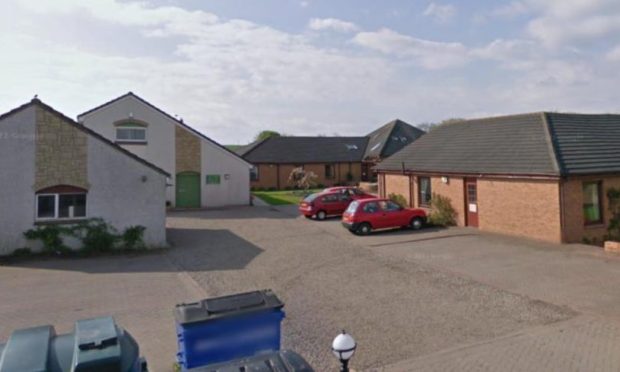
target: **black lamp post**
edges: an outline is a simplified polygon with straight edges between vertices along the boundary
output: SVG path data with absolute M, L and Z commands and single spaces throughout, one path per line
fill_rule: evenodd
M 332 346 L 332 350 L 335 356 L 340 359 L 341 365 L 341 372 L 349 372 L 348 363 L 354 354 L 357 346 L 354 338 L 343 330 L 333 341 Z

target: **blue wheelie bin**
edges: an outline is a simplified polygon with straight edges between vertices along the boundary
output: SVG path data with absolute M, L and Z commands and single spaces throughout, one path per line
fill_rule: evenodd
M 177 359 L 183 371 L 193 368 L 253 356 L 260 353 L 280 350 L 281 322 L 285 316 L 282 310 L 284 305 L 271 290 L 263 290 L 207 299 L 199 302 L 176 305 L 175 315 L 178 343 L 178 350 Z

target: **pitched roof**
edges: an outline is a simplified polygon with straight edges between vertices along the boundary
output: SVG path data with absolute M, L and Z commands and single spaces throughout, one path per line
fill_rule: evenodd
M 399 119 L 395 119 L 379 128 L 367 135 L 369 141 L 365 155 L 366 158 L 383 158 L 388 157 L 401 149 L 408 144 L 416 140 L 425 133 L 425 132 Z
M 127 97 L 132 97 L 155 110 L 189 131 L 198 136 L 206 140 L 246 163 L 248 162 L 235 152 L 229 149 L 183 122 L 183 121 L 178 119 L 154 105 L 134 93 L 130 91 L 127 93 L 104 103 L 78 115 L 78 119 L 101 109 Z
M 558 161 L 564 174 L 572 175 L 620 172 L 620 115 L 606 114 L 593 115 L 583 114 L 547 113 L 546 116 Z
M 80 124 L 36 98 L 35 98 L 28 102 L 4 114 L 0 115 L 0 120 L 1 120 L 23 110 L 31 106 L 37 106 L 59 117 L 68 124 L 99 140 L 128 156 L 150 168 L 168 177 L 171 175 L 162 169 L 127 150 L 102 136 L 96 132 Z
M 448 173 L 559 176 L 620 172 L 620 150 L 617 145 L 620 141 L 620 115 L 593 115 L 548 113 L 535 113 L 467 120 L 441 126 L 433 130 L 399 152 L 386 159 L 375 168 L 382 170 L 408 170 L 412 171 Z
M 363 159 L 368 139 L 367 137 L 271 137 L 256 144 L 244 154 L 244 158 L 252 163 L 288 163 L 292 164 L 305 163 L 348 162 L 359 162 Z

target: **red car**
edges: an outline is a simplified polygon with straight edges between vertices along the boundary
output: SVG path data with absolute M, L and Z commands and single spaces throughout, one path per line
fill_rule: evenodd
M 365 192 L 361 189 L 357 187 L 349 186 L 338 186 L 332 187 L 327 188 L 322 191 L 323 193 L 328 192 L 339 192 L 350 195 L 354 199 L 358 199 L 375 198 L 376 196 Z
M 323 220 L 328 216 L 340 216 L 347 208 L 352 200 L 355 199 L 348 194 L 338 191 L 324 192 L 312 194 L 308 196 L 299 203 L 299 212 L 308 218 L 315 218 L 319 220 Z
M 375 198 L 373 199 L 356 200 L 350 203 L 342 218 L 342 222 L 343 226 L 353 233 L 361 235 L 366 235 L 375 230 L 398 228 L 408 227 L 414 230 L 420 229 L 426 223 L 426 213 L 420 209 L 412 209 L 404 208 L 389 199 L 383 199 Z

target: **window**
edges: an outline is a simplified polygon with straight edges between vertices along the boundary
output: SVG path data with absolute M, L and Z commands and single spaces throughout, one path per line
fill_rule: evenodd
M 369 202 L 364 205 L 363 210 L 366 213 L 375 213 L 380 211 L 379 204 L 378 206 L 377 202 Z
M 140 127 L 136 127 L 127 126 L 123 127 L 116 127 L 116 140 L 122 142 L 132 142 L 141 143 L 146 142 L 146 128 Z
M 206 175 L 206 184 L 219 184 L 221 183 L 221 179 L 220 175 Z
M 339 195 L 337 194 L 330 194 L 323 197 L 322 200 L 323 203 L 329 203 L 338 202 L 339 200 Z
M 601 197 L 602 191 L 602 181 L 597 181 L 593 182 L 583 182 L 583 205 L 584 221 L 586 225 L 602 223 L 603 222 L 602 207 L 602 201 Z
M 259 170 L 257 166 L 253 166 L 250 170 L 250 180 L 253 181 L 258 181 L 259 179 Z
M 37 194 L 36 198 L 36 219 L 69 219 L 82 218 L 86 217 L 86 194 L 82 193 L 72 194 Z
M 325 167 L 325 177 L 326 179 L 330 179 L 334 178 L 333 165 L 329 164 L 326 164 Z
M 420 206 L 430 206 L 431 194 L 432 195 L 430 177 L 418 177 L 418 198 Z

